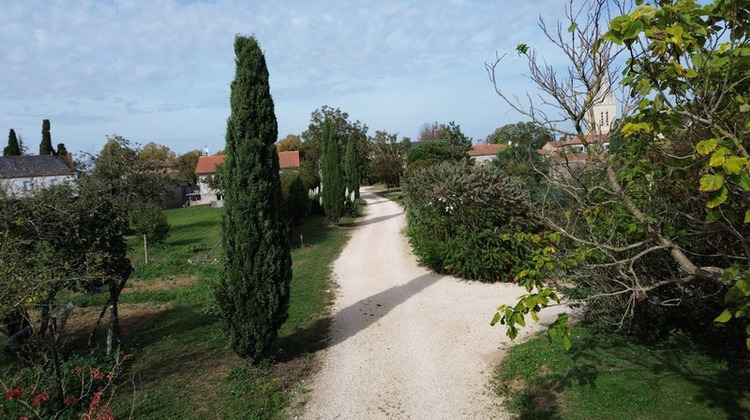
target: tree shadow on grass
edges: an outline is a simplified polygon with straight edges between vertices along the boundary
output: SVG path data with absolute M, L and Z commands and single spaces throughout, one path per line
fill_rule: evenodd
M 147 319 L 142 319 L 137 315 L 133 315 L 123 320 L 123 347 L 126 352 L 135 351 L 140 379 L 140 383 L 144 386 L 153 381 L 167 377 L 191 368 L 209 366 L 215 358 L 217 349 L 225 350 L 224 340 L 218 317 L 205 314 L 198 305 L 169 308 Z M 158 350 L 158 354 L 145 354 L 146 349 Z
M 750 418 L 750 409 L 748 405 L 750 398 L 750 373 L 747 366 L 739 367 L 728 364 L 717 372 L 703 372 L 701 367 L 694 365 L 683 352 L 676 349 L 671 349 L 666 352 L 657 351 L 650 354 L 651 363 L 647 363 L 641 360 L 633 360 L 632 362 L 649 369 L 656 375 L 674 375 L 698 387 L 699 391 L 695 397 L 696 401 L 711 408 L 719 408 L 725 413 L 728 420 L 740 420 Z
M 646 349 L 633 345 L 632 338 L 610 334 L 587 334 L 574 342 L 569 354 L 573 362 L 569 367 L 557 372 L 545 372 L 545 365 L 540 368 L 540 377 L 530 384 L 517 387 L 509 386 L 510 393 L 518 396 L 515 406 L 519 407 L 521 419 L 562 419 L 561 408 L 565 406 L 564 396 L 572 387 L 595 389 L 604 369 L 652 372 L 653 377 L 644 377 L 643 381 L 660 381 L 664 378 L 676 377 L 699 388 L 695 395 L 685 397 L 707 407 L 721 409 L 729 420 L 737 420 L 750 418 L 748 390 L 750 386 L 750 374 L 747 368 L 728 365 L 718 371 L 711 367 L 700 365 L 700 358 L 695 351 L 684 352 L 679 346 L 658 347 L 650 346 Z
M 211 229 L 215 228 L 221 225 L 221 219 L 217 220 L 198 220 L 190 223 L 174 225 L 170 225 L 170 233 L 175 236 L 183 231 L 193 231 L 200 228 Z

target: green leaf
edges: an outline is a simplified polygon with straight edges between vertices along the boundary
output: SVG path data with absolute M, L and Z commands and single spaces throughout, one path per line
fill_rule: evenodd
M 717 139 L 711 139 L 707 140 L 703 140 L 699 142 L 696 146 L 696 151 L 701 155 L 706 155 L 716 149 L 718 143 Z
M 523 315 L 519 313 L 519 314 L 514 315 L 516 316 L 516 323 L 522 327 L 526 327 L 526 325 L 525 320 Z
M 578 27 L 577 23 L 572 23 L 568 28 L 568 32 L 571 33 L 575 31 Z
M 744 113 L 746 112 L 750 112 L 750 104 L 743 104 L 739 106 L 739 111 Z
M 500 321 L 501 315 L 499 312 L 497 312 L 492 319 L 490 325 L 493 326 L 497 324 Z
M 725 323 L 730 320 L 732 316 L 731 312 L 727 309 L 725 309 L 719 316 L 715 318 L 714 322 Z
M 735 181 L 739 187 L 743 189 L 745 191 L 750 191 L 750 175 L 745 171 L 741 171 L 738 178 Z
M 735 175 L 739 174 L 747 163 L 747 159 L 737 156 L 729 156 L 724 162 L 722 166 L 727 173 Z
M 702 176 L 700 180 L 700 185 L 699 189 L 706 192 L 715 191 L 719 189 L 723 186 L 724 180 L 724 176 L 721 174 L 707 174 Z
M 712 195 L 712 197 L 707 204 L 707 208 L 712 208 L 716 207 L 725 202 L 728 197 L 728 190 L 726 187 L 722 187 L 720 191 Z
M 725 161 L 725 156 L 722 150 L 721 149 L 715 152 L 714 152 L 709 161 L 709 165 L 713 167 L 721 166 Z
M 717 221 L 721 218 L 721 212 L 717 211 L 712 211 L 708 213 L 706 217 L 705 222 L 707 224 L 715 223 Z
M 565 350 L 568 351 L 571 349 L 572 345 L 572 344 L 568 336 L 566 335 L 562 337 L 562 344 Z
M 647 133 L 651 131 L 650 125 L 646 123 L 626 123 L 621 130 L 624 135 L 628 137 L 639 132 Z
M 746 223 L 750 222 L 750 209 L 745 211 L 744 222 L 742 223 Z
M 622 39 L 625 40 L 636 38 L 643 30 L 643 23 L 639 20 L 627 22 L 624 26 L 622 33 Z

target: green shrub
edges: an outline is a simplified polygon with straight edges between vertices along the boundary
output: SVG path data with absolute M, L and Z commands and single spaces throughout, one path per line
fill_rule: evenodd
M 431 141 L 410 149 L 407 156 L 407 167 L 418 161 L 456 161 L 465 159 L 467 155 L 465 151 L 450 144 L 442 141 Z
M 130 226 L 134 233 L 141 237 L 145 235 L 150 245 L 164 243 L 169 234 L 170 226 L 164 213 L 158 206 L 148 203 L 136 206 L 130 213 Z
M 509 177 L 496 167 L 490 165 L 476 166 L 465 162 L 445 162 L 415 170 L 404 181 L 403 190 L 408 200 L 408 216 L 410 240 L 415 252 L 422 263 L 433 269 L 465 278 L 486 281 L 513 281 L 519 272 L 528 267 L 534 250 L 547 245 L 542 227 L 530 217 L 523 192 L 516 178 Z M 517 233 L 542 233 L 533 240 Z
M 281 182 L 284 211 L 286 220 L 296 225 L 301 224 L 311 211 L 311 201 L 308 191 L 303 182 L 299 172 L 286 172 L 281 174 Z

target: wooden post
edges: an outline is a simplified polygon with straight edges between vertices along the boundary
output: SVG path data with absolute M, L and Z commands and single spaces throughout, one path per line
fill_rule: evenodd
M 143 236 L 144 246 L 144 250 L 145 264 L 148 264 L 148 259 L 147 240 L 147 236 L 145 233 Z

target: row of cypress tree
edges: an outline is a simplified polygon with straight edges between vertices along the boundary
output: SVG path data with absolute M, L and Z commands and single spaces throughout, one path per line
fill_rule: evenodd
M 57 150 L 53 149 L 50 130 L 50 121 L 44 118 L 42 128 L 42 140 L 40 144 L 40 148 L 39 155 L 43 155 L 66 156 L 68 152 L 64 144 L 60 142 L 57 147 Z M 13 128 L 9 130 L 8 145 L 3 149 L 3 156 L 21 156 L 23 153 L 23 147 Z

